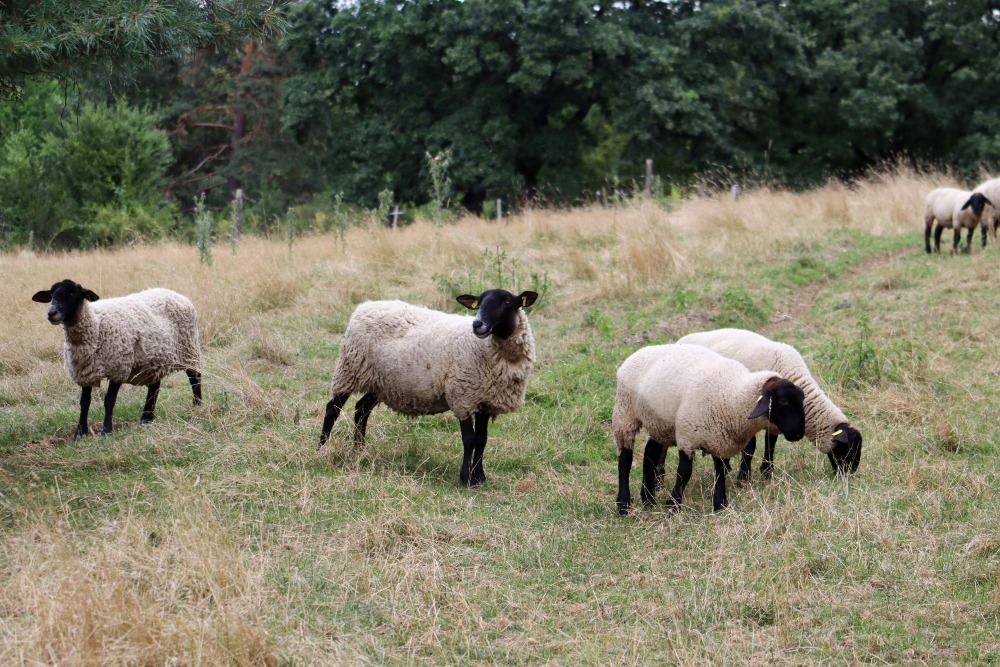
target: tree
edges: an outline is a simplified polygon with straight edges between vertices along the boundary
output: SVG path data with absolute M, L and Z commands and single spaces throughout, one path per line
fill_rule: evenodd
M 223 47 L 274 35 L 282 26 L 281 7 L 269 0 L 92 0 L 86 2 L 68 2 L 64 0 L 9 0 L 0 4 L 0 93 L 13 96 L 27 77 L 41 75 L 71 79 L 85 76 L 99 70 L 111 84 L 126 81 L 136 71 L 146 66 L 157 57 L 182 55 L 204 46 Z

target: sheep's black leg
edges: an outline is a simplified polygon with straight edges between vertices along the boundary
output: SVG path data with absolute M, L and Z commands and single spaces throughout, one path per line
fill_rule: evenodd
M 82 388 L 80 402 L 80 415 L 77 429 L 72 438 L 75 440 L 89 433 L 88 417 L 92 394 L 92 387 L 84 386 Z
M 776 434 L 765 433 L 765 447 L 760 469 L 761 474 L 767 477 L 772 477 L 773 475 L 775 445 L 778 437 Z
M 720 511 L 728 507 L 728 502 L 726 492 L 726 471 L 723 459 L 713 456 L 714 469 L 715 475 L 714 481 L 713 502 L 713 511 Z
M 932 252 L 930 241 L 932 229 L 932 222 L 928 222 L 925 226 L 925 249 L 927 254 L 931 254 Z
M 201 374 L 196 370 L 190 369 L 186 371 L 193 393 L 193 404 L 196 406 L 201 405 L 202 401 L 202 397 Z
M 349 393 L 334 395 L 327 404 L 318 448 L 321 448 L 327 440 L 335 422 L 340 415 L 343 406 L 350 395 Z
M 378 397 L 373 393 L 368 393 L 358 400 L 355 409 L 354 421 L 355 425 L 355 431 L 354 442 L 356 447 L 362 447 L 364 444 L 367 425 L 367 422 L 372 411 L 379 401 Z
M 682 450 L 679 450 L 679 460 L 675 485 L 671 492 L 671 497 L 669 503 L 670 508 L 674 510 L 679 510 L 681 503 L 683 491 L 691 476 L 693 469 L 693 457 Z
M 145 402 L 142 414 L 140 418 L 140 423 L 148 423 L 155 420 L 155 416 L 154 411 L 158 396 L 158 392 L 161 384 L 157 382 L 148 386 L 147 396 Z
M 623 448 L 619 451 L 618 466 L 618 477 L 619 487 L 617 499 L 617 510 L 620 515 L 627 515 L 631 504 L 631 498 L 629 484 L 629 480 L 633 459 L 633 449 Z
M 749 484 L 751 477 L 751 470 L 752 462 L 756 447 L 756 436 L 752 436 L 748 441 L 741 455 L 741 461 L 737 479 L 737 484 Z
M 107 392 L 105 396 L 104 405 L 105 411 L 103 424 L 101 432 L 102 435 L 112 433 L 113 429 L 113 412 L 118 394 L 121 384 L 109 380 L 109 384 Z
M 665 466 L 665 462 L 667 451 L 667 447 L 660 447 L 658 458 L 654 461 L 655 465 L 655 477 L 654 494 L 662 485 L 666 473 Z
M 971 254 L 971 246 L 972 238 L 974 233 L 974 229 L 970 228 L 967 233 L 966 242 L 964 250 L 964 253 Z
M 476 437 L 472 418 L 460 420 L 461 435 L 464 449 L 462 466 L 460 472 L 460 478 L 463 485 L 470 486 L 470 472 L 472 468 L 472 462 L 475 449 Z
M 645 447 L 643 460 L 641 498 L 644 505 L 649 506 L 655 505 L 655 501 L 657 480 L 657 466 L 662 459 L 663 445 L 649 437 Z
M 986 249 L 987 243 L 987 230 L 988 224 L 984 221 L 980 226 L 981 231 L 981 235 L 982 247 Z
M 476 486 L 481 484 L 486 481 L 483 465 L 483 457 L 487 439 L 489 416 L 487 413 L 480 412 L 475 415 L 474 431 L 475 433 L 475 444 L 473 461 L 469 486 Z
M 939 224 L 935 227 L 934 234 L 934 252 L 940 253 L 940 239 L 943 231 L 943 227 Z

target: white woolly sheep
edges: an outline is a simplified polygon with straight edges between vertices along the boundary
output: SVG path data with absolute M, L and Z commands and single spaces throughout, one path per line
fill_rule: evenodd
M 691 334 L 678 339 L 677 343 L 701 345 L 743 364 L 749 371 L 775 371 L 801 388 L 805 394 L 805 435 L 821 453 L 826 454 L 835 473 L 848 473 L 856 471 L 860 461 L 862 445 L 862 435 L 848 420 L 840 408 L 829 399 L 812 376 L 801 354 L 792 346 L 774 341 L 754 332 L 740 329 L 727 328 Z M 772 427 L 765 431 L 765 448 L 760 472 L 769 477 L 773 470 L 774 446 L 778 436 L 778 430 Z M 751 465 L 756 446 L 756 436 L 752 436 L 742 454 L 738 482 L 749 482 Z
M 338 360 L 333 374 L 331 399 L 327 404 L 319 445 L 324 446 L 346 400 L 353 393 L 363 393 L 355 408 L 355 445 L 363 446 L 367 421 L 372 410 L 380 401 L 395 411 L 414 417 L 451 410 L 459 420 L 464 450 L 460 479 L 467 487 L 484 483 L 483 459 L 489 418 L 518 410 L 523 405 L 527 381 L 535 358 L 534 339 L 524 308 L 533 305 L 538 295 L 530 290 L 516 296 L 502 289 L 490 289 L 478 296 L 460 295 L 456 301 L 478 313 L 473 317 L 449 314 L 397 301 L 377 301 L 360 304 L 352 315 L 341 342 Z
M 617 507 L 620 514 L 627 514 L 631 501 L 629 478 L 632 465 L 634 438 L 643 427 L 649 435 L 644 454 L 641 497 L 645 505 L 655 504 L 655 469 L 665 448 L 675 445 L 680 449 L 676 481 L 669 503 L 673 509 L 679 508 L 684 488 L 691 476 L 694 452 L 700 450 L 711 455 L 715 466 L 713 509 L 719 511 L 727 506 L 724 460 L 741 451 L 756 432 L 775 424 L 790 441 L 801 439 L 804 434 L 803 391 L 773 371 L 751 372 L 738 363 L 702 346 L 674 344 L 644 347 L 633 354 L 618 369 L 616 395 L 612 418 L 612 429 L 619 453 L 618 466 L 619 485 Z
M 63 324 L 65 366 L 72 380 L 82 387 L 80 416 L 74 439 L 89 433 L 88 418 L 92 388 L 100 386 L 103 379 L 108 378 L 108 388 L 104 402 L 105 412 L 101 434 L 109 434 L 113 431 L 112 416 L 118 392 L 122 384 L 145 385 L 148 389 L 140 423 L 152 422 L 161 379 L 176 371 L 185 370 L 192 388 L 195 406 L 201 403 L 200 349 L 195 308 L 188 298 L 176 292 L 161 288 L 151 289 L 121 297 L 101 299 L 94 292 L 67 278 L 33 295 L 32 301 L 49 304 L 47 318 L 54 325 Z
M 940 252 L 940 237 L 944 228 L 954 229 L 953 254 L 957 253 L 963 227 L 968 230 L 965 252 L 971 252 L 971 238 L 976 227 L 980 225 L 980 220 L 984 207 L 991 204 L 990 200 L 981 193 L 949 188 L 938 188 L 929 193 L 925 200 L 925 249 L 928 254 L 932 252 L 930 240 L 932 226 L 937 223 L 934 232 L 934 252 Z M 982 246 L 986 246 L 986 228 L 981 226 Z
M 997 242 L 997 227 L 1000 226 L 1000 199 L 1000 178 L 993 178 L 978 185 L 972 192 L 979 193 L 985 196 L 990 203 L 984 210 L 981 218 L 980 223 L 985 230 L 988 230 L 994 242 Z M 997 201 L 997 205 L 992 203 Z

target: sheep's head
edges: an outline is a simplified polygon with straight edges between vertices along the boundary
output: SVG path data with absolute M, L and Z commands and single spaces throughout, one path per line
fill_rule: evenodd
M 456 297 L 457 301 L 469 309 L 476 310 L 477 314 L 473 321 L 473 333 L 480 338 L 485 338 L 491 335 L 501 339 L 506 339 L 513 333 L 517 323 L 516 316 L 518 310 L 532 305 L 538 297 L 537 293 L 532 291 L 525 291 L 516 296 L 508 291 L 501 289 L 492 289 L 484 292 L 480 296 L 464 295 Z
M 71 324 L 75 321 L 81 304 L 85 300 L 93 302 L 99 299 L 96 293 L 69 279 L 54 284 L 49 290 L 39 291 L 33 295 L 32 301 L 49 304 L 47 316 L 51 324 L 56 325 L 63 323 Z
M 764 383 L 761 393 L 748 419 L 755 419 L 761 417 L 765 417 L 780 430 L 787 440 L 794 442 L 803 438 L 805 431 L 804 402 L 804 392 L 793 383 L 778 376 L 773 376 Z
M 971 197 L 965 202 L 961 209 L 964 210 L 968 208 L 972 208 L 973 212 L 977 216 L 981 214 L 986 205 L 992 205 L 992 202 L 984 195 L 980 193 L 973 193 Z
M 857 429 L 843 422 L 835 428 L 831 438 L 833 448 L 828 455 L 834 472 L 838 474 L 846 474 L 855 472 L 859 465 L 862 446 L 862 435 Z

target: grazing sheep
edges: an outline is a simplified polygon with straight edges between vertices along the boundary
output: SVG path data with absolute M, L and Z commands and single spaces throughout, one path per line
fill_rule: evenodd
M 727 507 L 724 460 L 741 451 L 756 432 L 775 424 L 790 441 L 801 439 L 804 433 L 803 391 L 773 371 L 751 372 L 737 362 L 698 345 L 675 344 L 645 347 L 632 354 L 617 371 L 617 389 L 612 419 L 612 428 L 619 454 L 618 466 L 619 484 L 617 507 L 620 514 L 627 514 L 631 501 L 629 478 L 632 463 L 634 438 L 643 427 L 650 434 L 644 453 L 641 498 L 647 506 L 655 503 L 655 469 L 664 449 L 674 444 L 680 449 L 676 482 L 669 502 L 673 509 L 679 508 L 683 491 L 692 473 L 693 455 L 699 449 L 712 456 L 715 467 L 713 510 L 718 511 Z
M 801 354 L 793 346 L 773 341 L 757 333 L 740 329 L 727 328 L 691 334 L 678 339 L 678 343 L 702 345 L 739 362 L 751 371 L 774 371 L 796 384 L 805 392 L 805 435 L 819 451 L 827 455 L 835 474 L 855 472 L 859 464 L 862 446 L 862 435 L 848 420 L 840 408 L 829 399 L 812 376 Z M 760 472 L 769 477 L 773 470 L 774 447 L 779 432 L 772 426 L 765 431 L 765 448 Z M 756 436 L 752 436 L 742 453 L 738 482 L 749 482 L 752 460 L 756 445 Z
M 118 392 L 122 384 L 143 385 L 149 387 L 140 423 L 152 422 L 161 379 L 171 373 L 185 369 L 193 391 L 195 405 L 201 404 L 200 350 L 195 307 L 187 297 L 168 289 L 156 288 L 116 298 L 100 299 L 94 292 L 67 278 L 33 295 L 32 301 L 49 304 L 47 318 L 54 325 L 63 324 L 65 366 L 72 380 L 82 387 L 80 416 L 74 439 L 89 433 L 88 418 L 92 388 L 100 385 L 105 377 L 109 383 L 104 403 L 105 411 L 101 435 L 113 432 L 112 417 Z
M 979 193 L 985 196 L 990 203 L 984 210 L 980 221 L 983 228 L 989 231 L 995 243 L 997 240 L 997 227 L 1000 226 L 1000 209 L 993 202 L 1000 204 L 1000 178 L 993 178 L 982 183 L 972 190 L 975 193 Z
M 530 290 L 516 296 L 502 289 L 490 289 L 478 296 L 458 295 L 457 302 L 477 312 L 475 318 L 439 312 L 398 301 L 377 301 L 360 304 L 352 315 L 341 343 L 339 356 L 333 375 L 331 398 L 326 407 L 319 446 L 326 442 L 347 398 L 353 393 L 363 394 L 355 406 L 355 444 L 361 446 L 364 442 L 367 421 L 373 408 L 381 402 L 396 411 L 413 417 L 452 410 L 460 423 L 464 454 L 460 477 L 463 484 L 475 487 L 486 480 L 482 461 L 489 418 L 518 410 L 523 405 L 527 381 L 535 358 L 534 340 L 527 316 L 522 309 L 533 304 L 538 295 Z
M 971 252 L 971 238 L 976 227 L 980 225 L 980 219 L 985 205 L 991 205 L 991 200 L 979 192 L 973 192 L 951 188 L 938 188 L 928 194 L 925 200 L 925 249 L 928 254 L 932 252 L 930 242 L 931 230 L 936 220 L 937 225 L 934 231 L 934 252 L 940 252 L 940 237 L 944 228 L 954 229 L 953 254 L 957 253 L 963 227 L 968 230 L 965 253 Z M 986 227 L 981 226 L 982 246 L 986 246 Z

